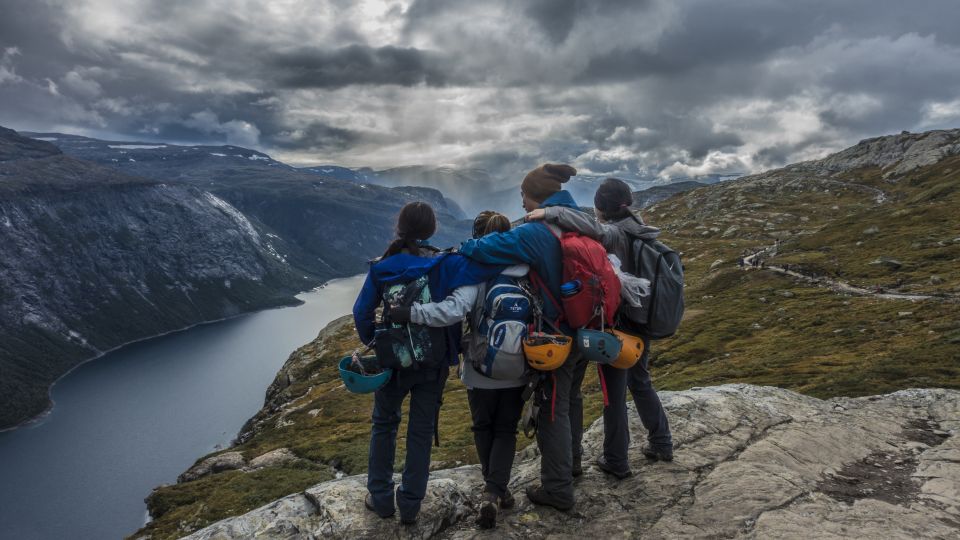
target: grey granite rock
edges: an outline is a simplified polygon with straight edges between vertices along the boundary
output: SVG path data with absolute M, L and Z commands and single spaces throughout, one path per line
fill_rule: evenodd
M 404 527 L 395 519 L 380 519 L 363 508 L 364 476 L 355 476 L 320 484 L 240 516 L 224 520 L 186 537 L 193 539 L 265 538 L 556 538 L 951 538 L 960 530 L 960 392 L 940 389 L 903 391 L 883 396 L 822 401 L 782 389 L 744 385 L 729 385 L 661 394 L 675 433 L 676 451 L 673 463 L 649 462 L 642 455 L 643 433 L 638 417 L 631 411 L 633 478 L 615 482 L 591 464 L 602 449 L 602 425 L 597 421 L 584 435 L 586 474 L 575 483 L 578 500 L 572 512 L 564 513 L 532 505 L 521 495 L 523 488 L 538 481 L 540 459 L 532 446 L 518 454 L 511 487 L 517 495 L 518 508 L 504 512 L 497 529 L 490 533 L 478 531 L 473 523 L 482 483 L 476 465 L 432 472 L 428 495 L 416 526 Z

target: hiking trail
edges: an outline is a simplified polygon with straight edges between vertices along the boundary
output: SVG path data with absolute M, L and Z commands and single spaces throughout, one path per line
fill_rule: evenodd
M 846 282 L 822 276 L 816 276 L 805 274 L 794 269 L 762 263 L 764 258 L 776 256 L 779 245 L 775 244 L 760 249 L 742 258 L 743 263 L 740 267 L 744 271 L 755 270 L 764 270 L 795 278 L 809 284 L 830 289 L 838 293 L 860 296 L 868 296 L 888 300 L 926 301 L 927 300 L 956 302 L 960 299 L 957 295 L 946 293 L 937 295 L 917 294 L 871 290 L 866 288 L 854 286 Z

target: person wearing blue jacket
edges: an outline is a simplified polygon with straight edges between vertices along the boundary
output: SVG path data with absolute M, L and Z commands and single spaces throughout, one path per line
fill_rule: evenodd
M 586 361 L 576 345 L 564 364 L 549 375 L 536 395 L 541 404 L 538 419 L 537 443 L 541 454 L 541 485 L 528 488 L 526 493 L 531 502 L 566 511 L 574 506 L 573 478 L 581 474 L 583 418 L 581 386 L 586 368 Z M 545 318 L 559 322 L 559 329 L 571 337 L 575 333 L 562 322 L 561 309 L 555 302 L 559 301 L 562 276 L 562 253 L 559 236 L 544 223 L 526 223 L 506 232 L 490 234 L 479 239 L 468 240 L 460 248 L 461 253 L 482 263 L 503 265 L 528 264 L 540 283 Z M 562 185 L 577 173 L 570 165 L 545 164 L 529 172 L 520 186 L 524 209 L 529 212 L 537 208 L 557 206 L 579 209 L 569 192 L 562 190 Z
M 381 517 L 390 518 L 399 509 L 401 521 L 405 524 L 414 524 L 425 494 L 429 473 L 432 438 L 450 365 L 458 364 L 462 328 L 459 323 L 446 327 L 444 334 L 448 361 L 437 367 L 403 371 L 395 370 L 391 380 L 375 392 L 368 466 L 366 507 Z M 385 288 L 390 285 L 409 282 L 426 275 L 431 298 L 445 298 L 459 287 L 486 282 L 499 274 L 504 267 L 479 264 L 459 254 L 439 252 L 425 243 L 436 231 L 435 213 L 427 203 L 415 202 L 405 205 L 398 218 L 397 237 L 378 261 L 372 264 L 353 309 L 354 319 L 359 337 L 364 344 L 370 345 L 374 338 L 376 309 L 381 304 Z M 393 468 L 402 403 L 409 393 L 411 397 L 408 418 L 405 464 L 400 485 L 394 494 Z M 391 309 L 391 319 L 397 323 L 404 314 L 401 310 Z

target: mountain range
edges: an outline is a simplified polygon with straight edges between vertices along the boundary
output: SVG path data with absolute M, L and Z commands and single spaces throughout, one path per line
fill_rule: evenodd
M 483 169 L 427 166 L 410 166 L 376 170 L 369 168 L 352 169 L 333 165 L 304 167 L 299 170 L 322 176 L 361 183 L 374 184 L 391 187 L 400 186 L 418 186 L 438 189 L 454 203 L 462 207 L 468 216 L 473 216 L 483 210 L 498 210 L 512 219 L 517 219 L 524 214 L 521 204 L 520 187 L 521 177 L 513 179 L 495 178 Z M 659 194 L 672 193 L 691 188 L 697 185 L 710 184 L 735 178 L 740 175 L 707 175 L 699 178 L 676 178 L 666 182 L 656 177 L 625 176 L 621 178 L 638 192 L 646 192 L 639 201 L 659 199 Z M 563 186 L 584 206 L 591 206 L 596 189 L 607 176 L 580 173 Z
M 332 278 L 361 273 L 392 237 L 396 213 L 404 203 L 424 199 L 437 208 L 440 225 L 435 241 L 442 246 L 455 245 L 469 234 L 469 223 L 462 221 L 462 212 L 435 190 L 417 187 L 388 188 L 326 178 L 296 170 L 257 152 L 231 146 L 201 147 L 113 142 L 60 134 L 35 134 L 43 141 L 0 128 L 0 264 L 0 429 L 15 425 L 49 408 L 48 386 L 78 363 L 135 340 L 263 308 L 299 302 L 294 295 Z

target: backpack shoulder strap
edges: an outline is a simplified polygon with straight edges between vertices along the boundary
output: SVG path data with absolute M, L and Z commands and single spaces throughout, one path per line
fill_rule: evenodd
M 478 331 L 482 322 L 484 315 L 486 300 L 486 296 L 488 292 L 489 288 L 487 283 L 482 283 L 478 285 L 478 292 L 474 307 L 471 315 L 471 331 Z
M 555 307 L 560 317 L 557 321 L 550 321 L 558 324 L 563 318 L 563 305 L 555 298 L 545 282 L 542 279 L 536 271 L 531 268 L 531 269 L 528 275 L 531 283 L 535 289 L 538 289 L 544 293 L 547 298 Z
M 554 224 L 544 221 L 539 222 L 548 229 L 559 242 L 562 239 L 563 231 L 560 227 Z

